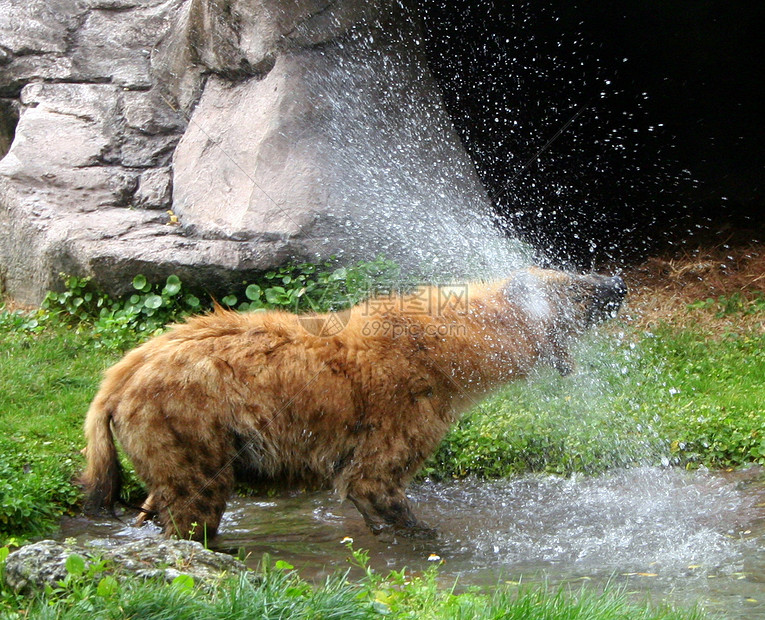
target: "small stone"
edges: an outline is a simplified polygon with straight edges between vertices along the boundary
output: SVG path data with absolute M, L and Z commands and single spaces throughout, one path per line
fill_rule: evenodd
M 8 555 L 5 562 L 4 575 L 7 584 L 16 592 L 31 593 L 41 590 L 47 585 L 55 586 L 57 582 L 67 577 L 66 561 L 72 554 L 80 555 L 85 562 L 85 572 L 96 560 L 104 562 L 104 570 L 118 577 L 133 576 L 144 578 L 160 578 L 170 583 L 180 574 L 190 575 L 197 584 L 204 586 L 213 584 L 223 576 L 249 573 L 249 569 L 241 562 L 231 556 L 206 549 L 200 543 L 186 540 L 159 540 L 152 538 L 146 538 L 128 543 L 106 547 L 84 546 L 47 540 L 27 545 Z M 104 574 L 98 574 L 93 579 L 100 578 Z
M 41 589 L 47 584 L 54 585 L 67 576 L 66 559 L 75 552 L 86 560 L 86 567 L 90 565 L 91 554 L 84 549 L 78 548 L 73 545 L 66 545 L 49 540 L 45 540 L 40 542 L 25 546 L 10 554 L 6 558 L 3 575 L 7 585 L 17 592 L 29 592 Z

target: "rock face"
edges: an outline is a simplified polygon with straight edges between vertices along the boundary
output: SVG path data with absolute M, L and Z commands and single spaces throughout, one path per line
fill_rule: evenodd
M 68 575 L 66 564 L 68 558 L 75 553 L 84 559 L 86 570 L 97 561 L 104 562 L 104 571 L 118 575 L 131 575 L 143 578 L 158 578 L 171 582 L 181 574 L 189 575 L 200 585 L 212 584 L 225 574 L 232 575 L 247 572 L 247 568 L 243 563 L 228 555 L 205 549 L 200 543 L 184 540 L 161 540 L 147 538 L 114 547 L 85 547 L 46 540 L 25 546 L 10 554 L 6 559 L 3 576 L 8 585 L 18 592 L 31 592 L 43 589 L 47 585 L 54 586 Z
M 107 293 L 122 294 L 137 272 L 158 280 L 174 272 L 189 285 L 220 294 L 257 273 L 289 260 L 368 259 L 382 253 L 414 269 L 426 263 L 456 274 L 467 264 L 489 268 L 494 256 L 485 250 L 485 239 L 497 240 L 489 218 L 489 202 L 441 104 L 440 95 L 427 69 L 413 13 L 391 0 L 49 0 L 0 0 L 0 280 L 6 293 L 22 302 L 38 303 L 46 291 L 59 286 L 59 272 L 91 276 Z

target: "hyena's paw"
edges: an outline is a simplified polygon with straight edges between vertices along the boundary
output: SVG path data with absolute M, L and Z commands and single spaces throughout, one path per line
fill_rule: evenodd
M 420 523 L 417 526 L 402 530 L 402 535 L 419 540 L 437 540 L 440 536 L 439 529 Z
M 417 524 L 410 526 L 393 525 L 389 524 L 377 524 L 371 528 L 373 534 L 383 542 L 393 542 L 397 537 L 401 537 L 414 540 L 432 541 L 439 538 L 440 534 L 437 529 L 418 522 Z

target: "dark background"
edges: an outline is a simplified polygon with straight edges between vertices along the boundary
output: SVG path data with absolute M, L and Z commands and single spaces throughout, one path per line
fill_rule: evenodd
M 764 2 L 736 0 L 660 0 L 581 2 L 550 1 L 521 3 L 429 0 L 418 5 L 431 69 L 443 89 L 445 103 L 485 185 L 492 196 L 501 226 L 541 247 L 559 261 L 585 266 L 604 260 L 634 260 L 663 247 L 722 242 L 735 233 L 739 238 L 761 234 L 765 202 L 765 149 L 763 63 Z

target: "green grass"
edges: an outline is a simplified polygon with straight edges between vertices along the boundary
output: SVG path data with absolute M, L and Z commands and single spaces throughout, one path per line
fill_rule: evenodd
M 195 587 L 192 579 L 180 578 L 170 584 L 127 578 L 119 581 L 110 576 L 69 576 L 57 586 L 31 597 L 19 595 L 0 584 L 0 617 L 27 617 L 39 619 L 141 618 L 147 620 L 174 619 L 307 619 L 346 620 L 376 618 L 458 619 L 555 620 L 701 620 L 707 616 L 696 610 L 681 611 L 632 602 L 623 591 L 607 589 L 604 593 L 586 589 L 499 586 L 491 592 L 475 589 L 459 593 L 440 584 L 435 568 L 419 575 L 395 570 L 384 578 L 365 567 L 365 577 L 354 580 L 339 572 L 319 585 L 308 584 L 285 562 L 272 563 L 265 557 L 258 572 L 226 579 L 212 589 Z M 353 551 L 354 558 L 365 557 L 363 552 Z
M 477 406 L 454 428 L 422 473 L 436 477 L 501 477 L 530 471 L 569 474 L 573 472 L 598 473 L 613 467 L 637 464 L 674 464 L 684 466 L 735 467 L 765 461 L 765 334 L 752 331 L 713 338 L 703 330 L 666 326 L 646 335 L 626 329 L 620 337 L 614 331 L 594 337 L 580 347 L 578 372 L 565 378 L 544 370 L 529 381 L 515 384 Z M 81 496 L 72 481 L 82 466 L 82 422 L 103 370 L 119 358 L 120 353 L 94 346 L 90 334 L 51 322 L 43 331 L 6 327 L 0 321 L 0 538 L 33 536 L 47 531 L 62 513 L 75 510 Z M 128 468 L 128 491 L 138 488 Z
M 62 513 L 73 509 L 80 500 L 80 494 L 71 481 L 84 463 L 79 451 L 83 448 L 82 425 L 89 402 L 95 392 L 103 369 L 116 359 L 115 354 L 94 350 L 87 338 L 61 327 L 38 334 L 27 335 L 8 331 L 0 332 L 0 541 L 4 537 L 40 534 L 48 530 Z
M 583 343 L 579 351 L 579 369 L 575 375 L 563 378 L 550 371 L 541 372 L 527 382 L 515 384 L 475 407 L 453 430 L 429 464 L 426 473 L 439 477 L 475 475 L 483 477 L 500 477 L 531 471 L 567 474 L 574 472 L 597 473 L 615 467 L 636 464 L 672 464 L 690 467 L 702 465 L 717 468 L 736 467 L 751 463 L 765 464 L 765 334 L 752 331 L 718 337 L 699 329 L 680 329 L 665 325 L 652 333 L 600 334 Z

